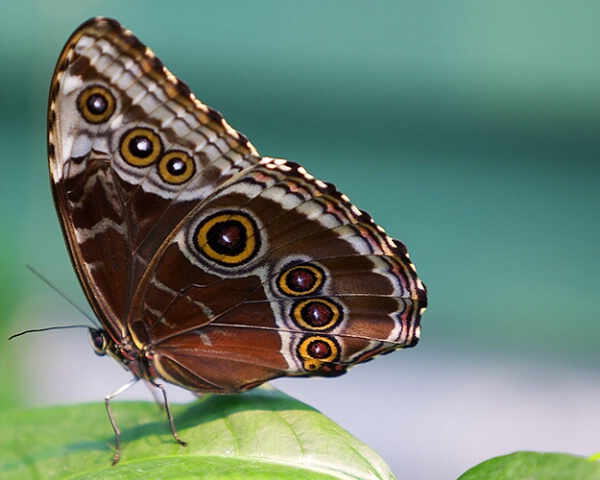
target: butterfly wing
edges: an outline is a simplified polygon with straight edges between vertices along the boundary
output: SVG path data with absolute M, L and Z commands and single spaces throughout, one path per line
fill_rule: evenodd
M 197 100 L 186 85 L 175 78 L 146 46 L 114 20 L 99 18 L 84 23 L 71 37 L 60 56 L 51 84 L 49 107 L 49 164 L 54 198 L 74 266 L 95 313 L 117 343 L 127 334 L 126 326 L 137 284 L 157 250 L 176 225 L 220 183 L 260 160 L 255 149 L 243 136 L 231 128 L 218 113 Z
M 151 264 L 138 290 L 135 304 L 139 309 L 130 326 L 134 337 L 151 346 L 155 369 L 168 381 L 199 391 L 235 391 L 249 388 L 275 377 L 287 375 L 338 375 L 344 373 L 348 367 L 394 349 L 413 346 L 418 342 L 420 317 L 426 305 L 426 292 L 402 244 L 390 238 L 362 212 L 332 186 L 316 180 L 297 165 L 282 160 L 264 159 L 261 163 L 226 183 L 206 201 L 198 205 L 163 245 Z
M 387 235 L 331 185 L 319 181 L 291 162 L 260 157 L 245 137 L 231 128 L 218 113 L 198 101 L 139 40 L 113 20 L 94 19 L 81 26 L 68 42 L 60 58 L 52 81 L 49 111 L 49 159 L 54 196 L 75 268 L 94 310 L 116 344 L 134 345 L 147 366 L 142 371 L 195 391 L 238 391 L 282 375 L 340 375 L 350 366 L 394 349 L 411 346 L 418 341 L 420 316 L 426 305 L 426 293 L 402 244 Z

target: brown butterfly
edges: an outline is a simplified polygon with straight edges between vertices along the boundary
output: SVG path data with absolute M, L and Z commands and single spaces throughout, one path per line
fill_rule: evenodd
M 179 442 L 160 379 L 195 392 L 227 393 L 244 391 L 280 376 L 341 375 L 351 366 L 396 349 L 413 346 L 418 342 L 420 317 L 426 306 L 426 291 L 402 243 L 391 238 L 332 185 L 316 179 L 295 163 L 261 156 L 247 138 L 229 126 L 219 113 L 199 101 L 135 35 L 111 19 L 95 18 L 84 23 L 69 39 L 58 61 L 51 84 L 48 118 L 49 167 L 55 203 L 76 272 L 94 311 L 104 328 L 90 328 L 91 343 L 98 354 L 111 356 L 133 373 L 135 379 L 105 400 L 116 437 L 115 464 L 120 456 L 119 432 L 110 409 L 110 399 L 140 378 L 162 390 L 173 432 Z

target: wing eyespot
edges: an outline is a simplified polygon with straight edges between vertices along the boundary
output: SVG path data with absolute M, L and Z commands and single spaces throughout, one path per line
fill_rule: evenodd
M 254 219 L 245 212 L 237 211 L 226 211 L 214 214 L 202 220 L 196 228 L 193 238 L 193 243 L 197 251 L 210 260 L 227 267 L 235 267 L 247 263 L 259 252 L 261 242 L 257 225 Z
M 294 304 L 291 310 L 291 318 L 298 326 L 304 330 L 313 331 L 330 331 L 339 325 L 343 319 L 342 308 L 335 302 L 331 300 L 323 298 L 311 298 L 305 300 L 299 301 Z
M 301 341 L 297 348 L 297 353 L 303 364 L 304 369 L 309 372 L 316 372 L 322 369 L 326 364 L 330 364 L 339 360 L 340 348 L 335 339 L 323 336 L 308 336 Z
M 116 101 L 114 95 L 105 87 L 97 85 L 93 85 L 83 90 L 77 98 L 77 108 L 81 115 L 88 123 L 95 124 L 99 124 L 104 123 L 112 117 L 116 107 Z
M 172 150 L 164 154 L 160 159 L 158 163 L 158 172 L 162 180 L 171 185 L 179 185 L 184 183 L 191 179 L 195 172 L 195 164 L 192 158 L 185 152 L 177 150 Z
M 311 264 L 302 264 L 300 265 L 295 265 L 282 272 L 277 281 L 277 286 L 282 293 L 289 296 L 297 296 L 313 294 L 320 289 L 324 282 L 325 274 L 323 270 L 315 265 Z
M 153 164 L 160 156 L 163 149 L 160 137 L 149 128 L 134 128 L 125 133 L 122 138 L 120 144 L 120 153 L 124 160 L 130 165 L 137 167 L 146 167 Z

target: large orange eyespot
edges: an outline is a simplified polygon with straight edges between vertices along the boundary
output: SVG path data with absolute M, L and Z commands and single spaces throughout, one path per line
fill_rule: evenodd
M 320 336 L 310 336 L 302 340 L 297 349 L 298 354 L 305 370 L 311 372 L 315 372 L 322 368 L 324 364 L 336 361 L 339 357 L 339 347 L 335 341 L 331 338 Z
M 255 256 L 260 247 L 260 240 L 256 223 L 248 214 L 238 211 L 227 211 L 218 213 L 208 217 L 201 222 L 196 229 L 193 239 L 194 244 L 197 250 L 208 259 L 224 266 L 232 267 L 245 263 Z
M 322 285 L 324 277 L 324 273 L 321 268 L 310 264 L 304 264 L 291 267 L 284 271 L 280 276 L 278 280 L 279 289 L 285 294 L 293 296 L 306 295 L 314 293 Z
M 342 318 L 341 311 L 341 307 L 332 301 L 322 298 L 314 298 L 301 301 L 294 304 L 291 314 L 294 321 L 304 330 L 323 331 L 330 330 L 339 324 Z
M 106 122 L 113 114 L 115 110 L 116 102 L 112 93 L 104 87 L 100 86 L 92 86 L 85 89 L 79 96 L 77 100 L 77 106 L 78 110 L 86 121 L 93 124 L 98 124 Z
M 120 150 L 123 159 L 129 164 L 136 167 L 146 167 L 152 164 L 158 159 L 162 152 L 162 143 L 158 135 L 148 128 L 136 128 L 127 132 L 121 139 Z
M 195 172 L 195 164 L 192 158 L 186 153 L 182 151 L 173 150 L 166 153 L 160 159 L 158 165 L 158 171 L 161 178 L 166 182 L 170 184 L 177 185 L 187 182 L 192 177 Z

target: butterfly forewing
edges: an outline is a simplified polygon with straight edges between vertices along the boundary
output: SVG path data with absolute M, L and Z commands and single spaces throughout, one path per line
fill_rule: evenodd
M 173 229 L 199 201 L 211 194 L 215 186 L 258 160 L 254 147 L 224 122 L 218 113 L 205 106 L 191 95 L 186 85 L 178 81 L 144 45 L 116 22 L 108 19 L 95 19 L 84 24 L 69 40 L 58 62 L 52 82 L 49 111 L 49 155 L 52 184 L 60 218 L 79 277 L 98 316 L 116 339 L 125 331 L 136 286 L 152 257 Z M 185 167 L 188 159 L 193 161 L 183 176 L 171 167 Z M 189 172 L 193 173 L 187 181 L 180 182 Z
M 260 157 L 245 137 L 231 128 L 218 113 L 200 102 L 139 40 L 113 20 L 99 18 L 88 21 L 72 36 L 62 53 L 52 81 L 49 111 L 49 162 L 55 200 L 74 265 L 94 311 L 114 342 L 115 355 L 137 375 L 149 380 L 159 377 L 197 392 L 231 392 L 247 389 L 279 376 L 339 375 L 352 365 L 397 348 L 414 346 L 418 340 L 420 317 L 426 305 L 426 292 L 402 244 L 390 237 L 332 185 L 315 179 L 296 163 Z

